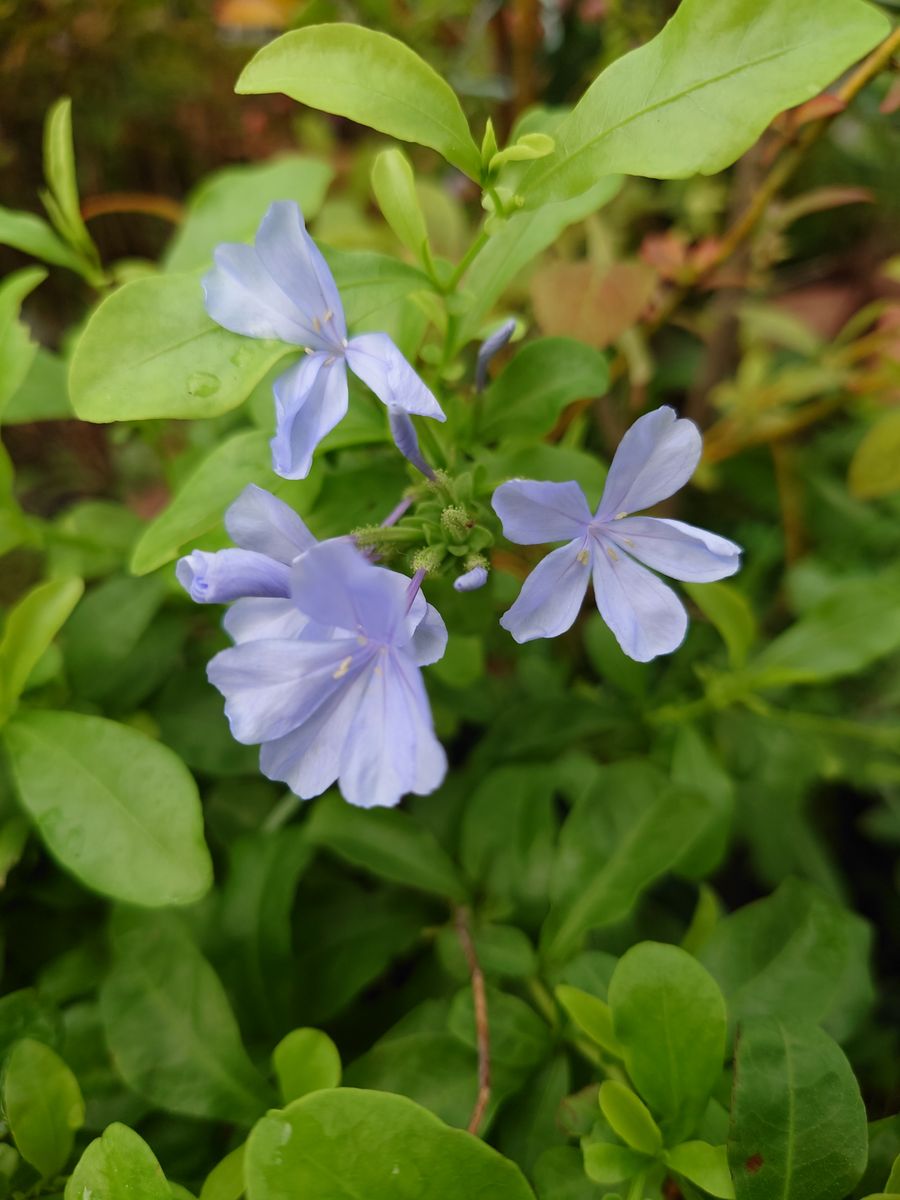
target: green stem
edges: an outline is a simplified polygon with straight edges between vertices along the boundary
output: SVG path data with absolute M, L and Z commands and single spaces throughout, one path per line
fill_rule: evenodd
M 468 268 L 489 240 L 490 236 L 483 226 L 479 235 L 475 238 L 463 257 L 457 265 L 443 290 L 448 294 L 454 292 Z

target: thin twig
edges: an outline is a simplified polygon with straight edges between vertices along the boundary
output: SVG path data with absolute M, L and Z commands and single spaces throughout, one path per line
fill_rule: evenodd
M 468 1132 L 478 1135 L 491 1095 L 490 1037 L 485 980 L 478 958 L 470 928 L 468 908 L 458 905 L 455 910 L 455 928 L 470 973 L 475 1021 L 478 1064 L 478 1094 L 467 1126 Z

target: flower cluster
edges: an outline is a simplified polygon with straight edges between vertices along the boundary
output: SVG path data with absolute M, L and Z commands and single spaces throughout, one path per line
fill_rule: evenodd
M 396 804 L 405 793 L 428 794 L 442 783 L 447 758 L 436 737 L 420 668 L 441 659 L 448 639 L 443 620 L 421 593 L 422 580 L 447 557 L 461 565 L 453 587 L 465 593 L 487 582 L 490 532 L 471 518 L 445 474 L 436 472 L 422 455 L 412 416 L 446 419 L 440 404 L 385 332 L 349 337 L 335 280 L 293 202 L 272 204 L 252 245 L 221 245 L 203 283 L 208 313 L 224 328 L 252 337 L 279 339 L 307 353 L 274 382 L 276 425 L 272 448 L 274 471 L 291 480 L 307 476 L 319 441 L 344 417 L 348 406 L 348 367 L 384 402 L 397 448 L 427 478 L 434 496 L 419 507 L 436 509 L 436 534 L 413 557 L 411 579 L 376 562 L 383 540 L 408 536 L 398 525 L 412 502 L 404 499 L 382 527 L 319 543 L 289 505 L 251 484 L 226 512 L 225 526 L 236 547 L 211 553 L 196 550 L 178 563 L 177 578 L 197 602 L 230 604 L 223 623 L 234 643 L 209 663 L 209 679 L 222 694 L 234 738 L 260 747 L 261 770 L 307 799 L 337 783 L 348 802 L 365 807 Z M 634 515 L 669 497 L 689 480 L 699 461 L 702 443 L 696 426 L 664 406 L 636 420 L 613 457 L 599 507 L 592 514 L 579 484 L 513 479 L 496 488 L 491 503 L 508 541 L 526 545 L 565 542 L 536 565 L 500 624 L 519 642 L 559 635 L 573 626 L 591 580 L 598 609 L 626 654 L 642 663 L 677 649 L 686 634 L 687 614 L 677 595 L 652 572 L 699 583 L 724 578 L 739 569 L 741 549 L 731 541 L 676 520 Z M 513 332 L 508 323 L 481 349 L 477 386 L 484 386 L 488 360 Z

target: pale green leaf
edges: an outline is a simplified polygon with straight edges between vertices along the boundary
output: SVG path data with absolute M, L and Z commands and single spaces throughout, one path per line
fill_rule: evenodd
M 848 483 L 851 493 L 859 499 L 868 500 L 892 494 L 900 489 L 900 411 L 891 411 L 881 417 L 867 432 L 856 448 L 849 468 Z
M 413 171 L 408 159 L 401 150 L 393 148 L 381 152 L 376 158 L 372 168 L 371 178 L 373 193 L 384 218 L 401 243 L 417 257 L 421 258 L 427 238 L 425 219 L 419 204 Z
M 34 587 L 7 614 L 0 643 L 0 724 L 12 713 L 33 669 L 67 619 L 82 595 L 84 586 L 80 578 L 49 580 Z
M 530 168 L 519 188 L 529 208 L 572 197 L 593 186 L 598 178 L 621 172 L 664 179 L 720 172 L 754 143 L 777 113 L 810 99 L 890 32 L 887 17 L 859 0 L 694 0 L 683 0 L 671 21 L 655 39 L 611 64 L 594 82 L 566 120 L 555 129 L 556 151 Z
M 276 1046 L 272 1055 L 272 1062 L 278 1082 L 281 1100 L 285 1104 L 318 1090 L 338 1087 L 341 1079 L 341 1059 L 337 1048 L 329 1036 L 316 1028 L 300 1028 L 289 1032 Z
M 151 1149 L 136 1132 L 121 1124 L 115 1123 L 107 1127 L 103 1134 L 88 1145 L 66 1184 L 64 1200 L 133 1200 L 171 1200 L 172 1192 Z
M 3 1110 L 17 1148 L 22 1156 L 46 1178 L 56 1175 L 63 1169 L 73 1149 L 75 1133 L 84 1123 L 84 1102 L 76 1079 L 69 1067 L 51 1048 L 27 1037 L 15 1043 L 6 1060 L 3 1081 Z
M 670 1169 L 689 1180 L 711 1195 L 726 1200 L 734 1200 L 735 1192 L 728 1163 L 726 1146 L 714 1146 L 702 1141 L 689 1141 L 676 1146 L 666 1152 L 665 1159 Z
M 33 213 L 13 210 L 0 206 L 0 244 L 12 247 L 50 264 L 66 267 L 81 274 L 84 270 L 84 264 L 77 254 L 62 240 L 45 220 Z
M 412 50 L 391 36 L 348 23 L 309 26 L 285 34 L 258 51 L 241 75 L 235 89 L 239 94 L 282 92 L 300 102 L 350 119 L 399 139 L 431 147 L 475 180 L 480 174 L 480 152 L 473 141 L 459 101 L 447 82 Z
M 600 1085 L 599 1099 L 600 1109 L 614 1132 L 633 1149 L 650 1156 L 656 1156 L 662 1148 L 663 1142 L 660 1130 L 649 1110 L 633 1090 L 618 1080 L 607 1079 Z
M 38 350 L 37 343 L 33 341 L 27 327 L 19 318 L 20 309 L 24 298 L 45 279 L 47 274 L 42 268 L 31 267 L 8 275 L 0 284 L 0 419 L 8 402 L 15 394 L 26 377 Z

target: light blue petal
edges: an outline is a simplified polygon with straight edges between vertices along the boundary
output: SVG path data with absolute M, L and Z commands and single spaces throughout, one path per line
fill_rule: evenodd
M 348 388 L 344 362 L 321 352 L 307 356 L 279 377 L 274 384 L 276 411 L 276 433 L 271 443 L 274 472 L 286 478 L 295 479 L 305 478 L 311 469 L 314 451 L 319 443 L 346 415 L 348 404 Z
M 462 592 L 468 592 L 480 589 L 486 584 L 488 577 L 487 569 L 483 566 L 476 566 L 456 579 L 453 585 L 455 590 Z
M 581 487 L 573 481 L 560 483 L 515 479 L 503 484 L 494 491 L 492 505 L 503 525 L 504 536 L 509 540 L 521 544 L 541 544 L 572 539 L 583 536 L 592 517 Z
M 652 573 L 607 543 L 596 546 L 593 556 L 593 578 L 596 603 L 601 616 L 612 631 L 625 654 L 639 662 L 647 662 L 659 655 L 673 652 L 683 641 L 687 627 L 687 617 L 684 607 L 673 591 Z
M 307 232 L 299 206 L 294 201 L 278 201 L 271 204 L 260 224 L 255 241 L 255 249 L 261 263 L 272 279 L 302 315 L 304 323 L 333 348 L 340 347 L 346 336 L 346 325 L 340 297 L 332 274 L 320 252 Z
M 437 610 L 429 604 L 426 608 L 425 614 L 417 626 L 407 648 L 411 654 L 414 662 L 419 666 L 429 665 L 440 660 L 444 655 L 448 640 L 448 633 L 444 622 Z
M 226 529 L 232 539 L 239 547 L 261 553 L 288 565 L 299 554 L 316 544 L 316 540 L 309 531 L 300 517 L 288 504 L 254 484 L 249 484 L 226 511 L 224 521 Z
M 647 566 L 678 580 L 701 582 L 715 581 L 735 574 L 740 566 L 741 549 L 735 542 L 676 520 L 645 517 L 637 517 L 613 521 L 604 527 L 604 534 L 629 554 Z
M 441 784 L 446 771 L 446 756 L 434 734 L 430 710 L 419 670 L 402 651 L 387 652 L 368 674 L 368 684 L 347 737 L 339 780 L 341 791 L 348 803 L 367 808 L 395 806 L 406 793 L 428 794 Z
M 237 599 L 229 608 L 223 619 L 223 626 L 235 643 L 267 639 L 291 639 L 300 635 L 311 624 L 289 599 L 254 597 Z
M 208 679 L 226 698 L 225 710 L 235 739 L 248 745 L 278 738 L 303 724 L 334 692 L 347 686 L 371 657 L 371 650 L 351 637 L 337 640 L 316 642 L 301 639 L 247 641 L 221 652 L 212 659 L 207 668 Z
M 291 592 L 295 605 L 312 620 L 324 626 L 330 625 L 361 638 L 382 644 L 405 645 L 425 616 L 428 605 L 420 592 L 409 608 L 407 595 L 410 580 L 405 576 L 374 564 L 361 553 L 349 539 L 334 539 L 318 544 L 300 557 L 293 566 Z
M 214 252 L 214 267 L 204 276 L 202 283 L 207 313 L 216 323 L 233 332 L 254 338 L 275 339 L 294 345 L 324 348 L 324 340 L 317 336 L 303 314 L 276 284 L 260 261 L 253 247 L 241 244 L 222 244 Z
M 698 464 L 702 449 L 701 435 L 692 421 L 677 418 L 673 408 L 664 406 L 639 418 L 625 434 L 612 461 L 597 514 L 597 521 L 606 522 L 623 513 L 628 514 L 646 509 L 675 493 L 691 478 Z
M 352 338 L 345 351 L 348 367 L 390 408 L 397 408 L 408 413 L 427 416 L 443 422 L 446 418 L 438 402 L 386 333 L 367 333 Z
M 509 319 L 504 323 L 483 342 L 478 352 L 476 365 L 475 380 L 476 392 L 481 393 L 487 385 L 489 364 L 494 357 L 510 340 L 516 328 L 516 319 Z
M 241 549 L 226 549 L 212 553 L 196 550 L 189 555 L 180 559 L 176 567 L 176 578 L 195 601 L 201 603 L 225 603 L 244 596 L 287 597 L 290 593 L 290 573 L 287 567 L 263 554 Z
M 555 637 L 569 629 L 574 622 L 582 605 L 590 577 L 591 551 L 586 537 L 580 537 L 547 555 L 528 576 L 516 601 L 500 620 L 500 624 L 520 643 L 543 637 Z
M 434 471 L 424 458 L 421 452 L 417 434 L 411 418 L 406 412 L 392 407 L 389 411 L 389 423 L 395 445 L 402 455 L 428 479 L 435 479 Z

